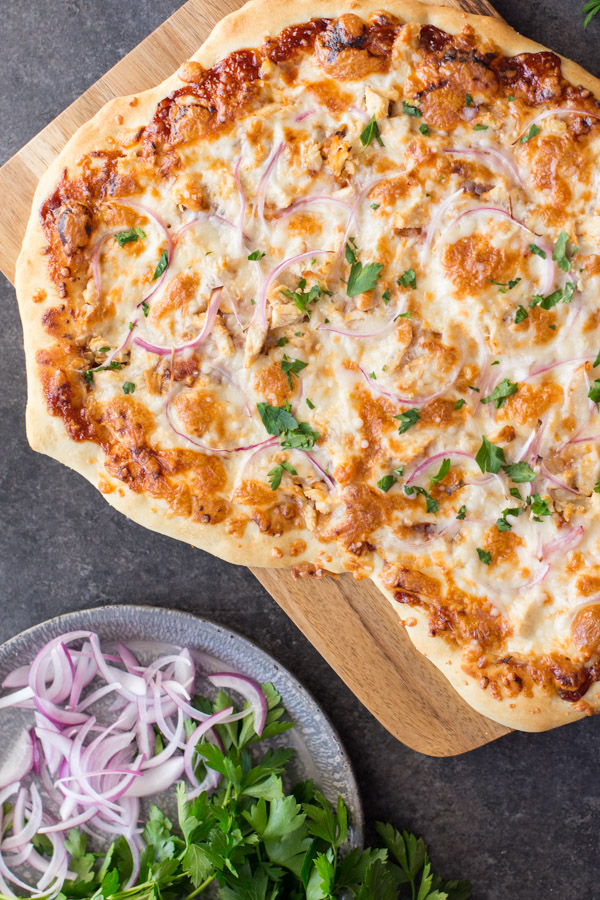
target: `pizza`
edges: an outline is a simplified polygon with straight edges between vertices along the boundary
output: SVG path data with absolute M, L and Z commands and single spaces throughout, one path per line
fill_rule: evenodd
M 293 567 L 302 574 L 340 573 L 372 578 L 393 604 L 411 639 L 477 711 L 515 728 L 538 731 L 592 713 L 600 707 L 600 84 L 576 65 L 518 35 L 502 22 L 405 0 L 389 0 L 383 9 L 368 0 L 254 0 L 221 22 L 201 49 L 166 82 L 147 92 L 111 101 L 71 139 L 38 186 L 18 266 L 17 289 L 25 337 L 28 379 L 27 432 L 32 447 L 64 462 L 94 483 L 109 503 L 137 522 L 239 564 Z

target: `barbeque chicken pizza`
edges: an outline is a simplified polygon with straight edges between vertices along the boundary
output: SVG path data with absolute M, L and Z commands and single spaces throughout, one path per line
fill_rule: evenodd
M 594 712 L 600 705 L 600 83 L 577 66 L 524 39 L 498 21 L 402 0 L 378 7 L 370 0 L 254 0 L 221 23 L 196 55 L 165 83 L 148 92 L 111 101 L 75 135 L 40 182 L 18 267 L 18 293 L 25 334 L 29 387 L 27 426 L 31 446 L 64 462 L 91 480 L 111 504 L 139 523 L 239 563 L 371 576 L 394 605 L 411 638 L 478 711 L 518 729 L 539 730 Z

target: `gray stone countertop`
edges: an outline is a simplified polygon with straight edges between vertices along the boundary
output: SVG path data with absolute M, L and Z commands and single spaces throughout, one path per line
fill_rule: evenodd
M 0 452 L 0 641 L 60 612 L 122 602 L 180 607 L 234 627 L 274 655 L 304 682 L 337 726 L 354 763 L 361 787 L 367 821 L 388 820 L 422 834 L 430 844 L 434 867 L 448 877 L 470 878 L 475 900 L 590 900 L 600 897 L 599 859 L 600 791 L 599 783 L 600 719 L 587 720 L 544 734 L 515 733 L 468 755 L 450 759 L 427 758 L 408 749 L 391 737 L 367 712 L 247 570 L 226 564 L 190 547 L 145 530 L 113 511 L 91 485 L 59 464 L 28 449 L 24 428 L 25 378 L 21 333 L 13 287 L 0 275 L 1 328 Z M 178 7 L 181 0 L 0 0 L 0 163 L 4 161 Z M 574 59 L 600 76 L 600 16 L 584 32 L 579 0 L 497 0 L 498 11 L 519 31 Z

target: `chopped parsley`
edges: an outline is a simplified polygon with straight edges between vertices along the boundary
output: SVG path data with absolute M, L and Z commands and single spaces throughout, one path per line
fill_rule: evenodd
M 136 242 L 140 239 L 144 239 L 146 236 L 145 232 L 139 227 L 132 227 L 128 229 L 114 234 L 114 237 L 121 248 L 126 244 L 130 242 Z
M 140 305 L 144 315 L 144 317 L 148 317 L 149 311 L 149 306 L 147 302 L 146 301 L 142 301 Z
M 286 374 L 290 390 L 293 389 L 292 375 L 298 376 L 299 372 L 306 368 L 308 364 L 301 360 L 289 358 L 285 353 L 281 362 L 281 369 Z
M 533 482 L 537 476 L 528 463 L 524 461 L 501 466 L 503 470 L 514 483 L 524 483 Z
M 521 494 L 517 488 L 512 488 L 509 490 L 509 494 L 519 500 L 522 500 Z
M 425 499 L 426 507 L 426 512 L 429 513 L 436 514 L 439 509 L 439 503 L 433 498 L 430 495 L 424 488 L 417 486 L 409 486 L 405 485 L 404 488 L 405 494 L 409 496 L 416 494 L 422 495 Z
M 594 492 L 600 493 L 600 481 L 598 481 L 595 485 L 593 491 L 594 489 Z
M 280 485 L 284 471 L 286 471 L 292 475 L 297 475 L 297 472 L 290 462 L 283 461 L 268 472 L 267 475 L 270 485 L 272 491 L 275 491 Z
M 590 388 L 588 394 L 588 398 L 594 403 L 598 406 L 600 402 L 600 380 L 596 379 L 593 384 Z
M 430 489 L 435 485 L 439 484 L 446 476 L 449 472 L 451 467 L 451 462 L 449 458 L 444 458 L 440 468 L 436 475 L 430 477 Z
M 546 258 L 546 252 L 537 245 L 532 242 L 529 246 L 529 250 L 534 254 L 545 260 Z
M 571 267 L 571 263 L 566 254 L 567 246 L 569 239 L 567 234 L 563 231 L 561 231 L 552 255 L 552 259 L 556 262 L 558 267 L 564 272 L 568 273 Z
M 160 256 L 159 261 L 157 265 L 152 279 L 153 281 L 159 278 L 163 274 L 167 267 L 169 262 L 168 258 L 168 254 L 165 249 Z
M 125 394 L 131 394 L 135 392 L 135 385 L 134 383 L 129 381 L 125 381 L 122 386 L 124 395 Z
M 481 124 L 476 124 L 473 128 L 474 131 L 483 131 L 488 130 L 489 126 Z
M 484 564 L 489 566 L 491 563 L 491 553 L 480 548 L 476 548 L 476 551 L 481 562 Z
M 380 204 L 374 202 L 370 204 L 370 208 L 373 210 L 375 210 L 379 209 L 380 205 Z
M 599 366 L 600 364 L 600 350 L 594 361 L 592 367 L 595 368 Z
M 399 434 L 403 434 L 419 421 L 420 415 L 416 409 L 411 409 L 406 412 L 393 417 L 400 421 L 400 425 L 398 431 Z
M 563 298 L 563 292 L 561 288 L 559 288 L 547 296 L 539 295 L 534 295 L 528 306 L 532 308 L 539 305 L 542 309 L 549 310 L 558 304 Z
M 398 278 L 397 283 L 400 286 L 406 288 L 411 287 L 412 289 L 416 289 L 416 275 L 413 269 L 411 268 L 407 270 Z
M 375 138 L 380 147 L 385 145 L 381 138 L 378 125 L 374 114 L 368 123 L 360 134 L 360 138 L 361 144 L 365 147 L 369 146 Z
M 390 300 L 390 292 L 389 290 L 385 290 L 382 295 L 382 299 L 384 303 L 384 304 L 388 304 Z
M 96 352 L 101 353 L 103 353 L 104 354 L 110 351 L 111 348 L 108 346 L 104 347 L 102 347 Z
M 260 261 L 265 256 L 265 252 L 261 252 L 260 250 L 256 250 L 251 253 L 247 257 L 249 261 Z
M 513 95 L 509 95 L 507 99 L 509 103 L 510 103 L 514 102 L 515 98 L 515 96 Z
M 382 477 L 377 483 L 377 487 L 382 491 L 386 493 L 390 490 L 393 485 L 397 483 L 397 478 L 393 475 L 389 474 Z
M 425 136 L 429 136 L 430 134 L 429 126 L 425 123 L 422 123 L 419 127 L 419 131 Z
M 287 339 L 285 336 L 281 336 L 283 337 L 280 337 L 277 343 L 278 348 L 279 347 L 284 347 L 287 343 Z
M 345 248 L 345 257 L 351 268 L 347 283 L 347 296 L 353 297 L 375 288 L 384 265 L 377 263 L 369 263 L 365 265 L 358 261 L 356 252 L 348 242 Z
M 456 517 L 457 520 L 464 520 L 466 517 L 466 506 L 463 504 L 460 508 Z
M 497 519 L 496 524 L 498 531 L 501 532 L 511 530 L 512 526 L 507 520 L 505 516 Z
M 538 494 L 534 494 L 531 500 L 531 504 L 530 508 L 535 517 L 539 520 L 539 517 L 543 517 L 552 515 L 552 513 L 548 506 L 547 501 L 542 499 Z
M 517 325 L 528 318 L 528 313 L 526 309 L 521 305 L 519 305 L 516 311 L 514 320 Z
M 87 370 L 83 372 L 84 377 L 87 383 L 90 387 L 93 386 L 94 375 L 92 371 L 91 370 Z
M 476 461 L 483 473 L 488 472 L 496 474 L 500 471 L 501 465 L 506 463 L 504 449 L 491 442 L 484 436 L 482 438 L 482 444 L 476 456 Z
M 474 103 L 472 96 L 468 93 L 466 93 L 465 98 L 465 103 L 467 108 L 471 107 L 475 104 Z
M 520 144 L 524 144 L 540 133 L 540 129 L 536 124 L 532 124 L 527 134 L 523 135 L 520 140 Z
M 399 478 L 400 476 L 401 478 L 404 473 L 404 465 L 401 465 L 393 469 L 393 474 Z
M 518 277 L 506 283 L 498 282 L 490 279 L 490 283 L 499 287 L 499 293 L 505 294 L 509 290 L 511 290 L 515 287 L 520 283 L 522 279 Z
M 282 437 L 281 446 L 285 448 L 311 450 L 320 435 L 311 429 L 310 424 L 303 422 L 298 422 L 289 409 L 289 405 L 282 407 L 275 407 L 263 402 L 258 402 L 257 408 L 265 429 L 270 434 Z
M 315 409 L 315 405 L 311 400 L 310 398 L 306 398 L 306 404 L 311 410 Z
M 508 397 L 514 395 L 518 389 L 518 384 L 512 382 L 507 378 L 505 378 L 496 386 L 490 395 L 481 399 L 481 404 L 487 404 L 494 401 L 497 409 L 499 409 L 503 407 Z
M 466 401 L 464 398 L 459 398 L 456 402 L 454 406 L 454 410 L 459 410 L 465 405 Z
M 314 284 L 309 291 L 305 291 L 307 282 L 305 278 L 301 278 L 298 283 L 296 291 L 293 292 L 288 289 L 281 289 L 282 293 L 293 301 L 297 308 L 310 319 L 310 312 L 308 308 L 308 304 L 317 302 L 323 294 L 331 296 L 331 292 L 323 288 L 320 283 Z M 301 333 L 296 333 L 297 336 Z
M 402 112 L 412 117 L 418 118 L 422 118 L 422 111 L 416 106 L 405 101 L 403 101 L 402 108 Z
M 564 286 L 563 303 L 567 304 L 571 302 L 572 298 L 577 286 L 574 282 L 566 282 Z

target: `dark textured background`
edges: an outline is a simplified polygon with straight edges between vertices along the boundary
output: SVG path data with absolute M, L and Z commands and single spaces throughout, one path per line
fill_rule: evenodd
M 0 452 L 0 641 L 56 613 L 108 603 L 131 602 L 172 606 L 199 613 L 237 629 L 274 654 L 305 683 L 336 724 L 354 762 L 362 790 L 367 820 L 386 819 L 420 832 L 430 841 L 435 866 L 449 877 L 468 877 L 473 883 L 475 900 L 589 900 L 600 897 L 598 862 L 600 719 L 584 721 L 544 735 L 514 734 L 466 756 L 440 761 L 414 753 L 390 737 L 348 690 L 248 572 L 134 525 L 111 509 L 93 487 L 63 466 L 28 449 L 24 428 L 25 382 L 21 334 L 13 288 L 0 274 L 1 327 Z M 0 163 L 4 161 L 179 6 L 178 0 L 0 0 Z M 600 17 L 584 32 L 578 0 L 498 0 L 495 7 L 516 29 L 574 59 L 600 76 Z

